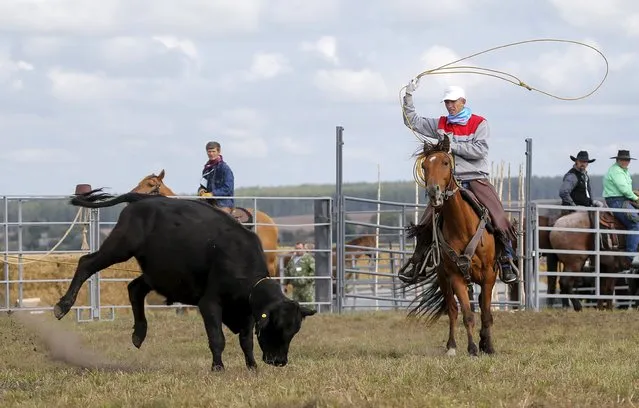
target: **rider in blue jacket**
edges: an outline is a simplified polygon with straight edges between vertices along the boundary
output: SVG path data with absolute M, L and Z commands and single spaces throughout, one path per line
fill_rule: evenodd
M 198 191 L 198 195 L 202 196 L 225 197 L 230 197 L 234 196 L 234 175 L 231 169 L 223 159 L 221 152 L 221 146 L 219 142 L 211 141 L 206 144 L 206 151 L 209 159 L 202 170 L 202 177 Z M 214 204 L 230 214 L 234 207 L 234 198 L 220 198 L 214 200 Z

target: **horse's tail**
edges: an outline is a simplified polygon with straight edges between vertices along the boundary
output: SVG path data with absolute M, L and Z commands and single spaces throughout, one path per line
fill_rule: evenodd
M 85 193 L 76 195 L 70 200 L 70 204 L 81 207 L 90 208 L 101 208 L 113 206 L 122 203 L 131 203 L 157 196 L 149 194 L 137 193 L 126 193 L 118 196 L 114 196 L 110 194 L 101 192 L 103 189 L 95 189 Z

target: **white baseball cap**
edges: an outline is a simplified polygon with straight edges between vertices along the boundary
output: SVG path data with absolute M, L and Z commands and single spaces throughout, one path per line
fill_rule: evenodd
M 466 98 L 464 89 L 458 86 L 449 86 L 445 91 L 442 100 L 442 102 L 449 100 L 455 101 L 461 98 Z

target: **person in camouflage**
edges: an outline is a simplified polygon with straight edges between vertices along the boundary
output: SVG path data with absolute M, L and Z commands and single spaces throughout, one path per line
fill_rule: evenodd
M 294 278 L 283 281 L 288 289 L 289 284 L 293 291 L 287 291 L 287 295 L 298 302 L 314 302 L 315 294 L 315 284 L 314 279 L 296 279 L 293 277 L 298 277 L 315 276 L 315 260 L 313 256 L 301 242 L 298 242 L 295 247 L 296 250 L 285 268 L 285 277 Z

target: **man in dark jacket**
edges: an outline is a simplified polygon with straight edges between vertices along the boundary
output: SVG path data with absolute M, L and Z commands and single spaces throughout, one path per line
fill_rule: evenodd
M 573 167 L 564 175 L 562 184 L 559 191 L 559 195 L 562 201 L 562 205 L 567 206 L 583 206 L 587 207 L 596 206 L 602 206 L 601 203 L 592 199 L 590 179 L 587 170 L 588 165 L 597 159 L 589 159 L 589 155 L 587 151 L 580 151 L 575 158 L 572 154 L 570 158 L 574 163 Z
M 231 169 L 223 159 L 221 152 L 221 146 L 219 142 L 211 141 L 206 144 L 206 150 L 209 159 L 205 165 L 202 172 L 202 177 L 198 191 L 198 195 L 202 196 L 217 197 L 234 197 L 234 175 Z M 220 198 L 213 200 L 214 204 L 230 214 L 234 207 L 234 198 Z
M 562 201 L 562 206 L 582 206 L 589 207 L 596 206 L 603 207 L 603 203 L 592 199 L 591 185 L 587 169 L 588 165 L 597 159 L 589 159 L 589 155 L 587 151 L 579 151 L 576 157 L 571 155 L 570 158 L 574 163 L 573 167 L 564 175 L 562 184 L 559 191 L 559 195 Z M 592 260 L 589 256 L 584 266 L 584 271 L 592 271 Z M 574 212 L 570 210 L 562 210 L 562 216 Z

